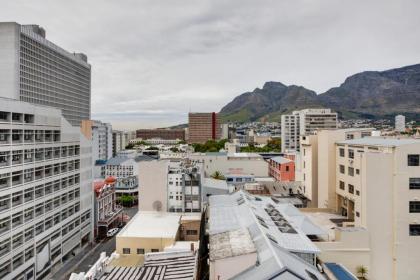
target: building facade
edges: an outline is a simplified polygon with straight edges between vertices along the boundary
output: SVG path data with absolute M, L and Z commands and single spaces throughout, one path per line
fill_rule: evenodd
M 299 151 L 300 147 L 300 136 L 305 135 L 311 135 L 314 131 L 322 129 L 337 129 L 337 113 L 332 112 L 331 109 L 305 109 L 300 111 L 295 111 L 291 114 L 281 116 L 281 130 L 282 148 L 282 152 Z
M 22 25 L 12 22 L 0 23 L 0 44 L 2 48 L 0 55 L 0 96 L 46 106 L 54 107 L 62 110 L 62 114 L 71 125 L 79 126 L 81 121 L 90 119 L 91 107 L 91 67 L 87 62 L 87 55 L 80 53 L 69 53 L 46 39 L 45 30 L 37 25 Z
M 189 133 L 188 140 L 189 143 L 204 143 L 209 140 L 217 140 L 221 138 L 222 129 L 220 123 L 219 114 L 212 112 L 214 113 L 189 113 L 189 125 L 188 129 Z
M 121 131 L 113 130 L 112 133 L 112 149 L 113 156 L 115 156 L 121 151 L 125 149 L 129 142 L 129 133 Z
M 401 115 L 397 115 L 396 117 L 395 115 L 395 130 L 398 132 L 405 132 L 406 129 L 405 116 Z
M 295 179 L 295 165 L 294 161 L 288 158 L 277 156 L 279 157 L 274 157 L 269 159 L 269 172 L 268 170 L 269 176 L 273 177 L 276 181 L 294 181 Z
M 154 139 L 154 138 L 166 140 L 185 140 L 185 130 L 183 129 L 139 129 L 137 130 L 136 131 L 136 138 L 140 138 L 143 140 Z
M 63 262 L 72 257 L 91 242 L 93 237 L 92 192 L 92 173 L 91 142 L 82 135 L 79 127 L 74 127 L 63 118 L 59 110 L 42 106 L 37 106 L 16 100 L 2 99 L 0 103 L 0 250 L 0 279 L 47 279 L 50 272 L 57 270 Z
M 336 144 L 336 171 L 337 175 L 336 186 L 337 211 L 353 222 L 353 226 L 368 229 L 370 242 L 370 253 L 369 278 L 376 279 L 416 279 L 420 273 L 420 268 L 415 261 L 420 258 L 420 227 L 419 223 L 420 215 L 420 203 L 419 199 L 420 181 L 420 140 L 414 139 L 402 139 L 375 137 L 341 141 Z

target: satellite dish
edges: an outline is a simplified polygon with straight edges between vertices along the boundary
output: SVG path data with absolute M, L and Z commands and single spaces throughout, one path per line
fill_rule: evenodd
M 158 211 L 158 212 L 162 210 L 162 202 L 160 201 L 154 201 L 152 205 L 154 211 Z

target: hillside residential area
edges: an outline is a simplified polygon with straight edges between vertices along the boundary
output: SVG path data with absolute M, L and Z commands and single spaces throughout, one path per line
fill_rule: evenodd
M 420 279 L 420 108 L 419 21 L 420 2 L 384 3 L 374 0 L 338 4 L 333 1 L 197 1 L 70 1 L 36 1 L 3 3 L 0 12 L 0 280 L 405 280 Z

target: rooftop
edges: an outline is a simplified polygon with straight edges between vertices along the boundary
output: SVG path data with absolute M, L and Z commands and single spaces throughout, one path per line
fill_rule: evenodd
M 160 212 L 148 211 L 141 211 L 136 214 L 122 230 L 118 233 L 117 237 L 126 237 L 163 238 L 175 238 L 178 231 L 181 214 L 175 213 Z
M 375 137 L 365 137 L 363 138 L 348 140 L 337 142 L 338 144 L 359 145 L 377 146 L 392 147 L 404 146 L 405 145 L 420 144 L 420 139 L 406 138 L 395 138 Z
M 270 159 L 279 164 L 283 164 L 288 163 L 293 161 L 289 159 L 284 157 L 278 156 L 272 158 Z
M 251 195 L 243 191 L 238 192 L 228 195 L 209 196 L 210 205 L 209 212 L 210 258 L 216 259 L 245 254 L 252 252 L 252 242 L 258 256 L 259 264 L 238 274 L 234 279 L 270 279 L 282 275 L 275 279 L 294 279 L 287 271 L 304 279 L 308 279 L 308 271 L 316 277 L 311 279 L 324 279 L 315 267 L 296 255 L 296 253 L 312 254 L 317 255 L 320 251 L 306 235 L 327 234 L 323 230 L 314 224 L 293 205 L 276 202 L 269 197 Z
M 239 229 L 211 235 L 210 238 L 210 260 L 216 260 L 253 253 L 257 252 L 249 232 L 245 229 L 241 228 Z
M 192 280 L 196 278 L 196 269 L 197 257 L 195 253 L 188 251 L 183 252 L 167 252 L 146 254 L 144 265 L 141 267 L 115 267 L 111 269 L 109 273 L 103 275 L 99 280 L 138 280 L 145 279 L 143 280 L 156 279 L 175 279 Z

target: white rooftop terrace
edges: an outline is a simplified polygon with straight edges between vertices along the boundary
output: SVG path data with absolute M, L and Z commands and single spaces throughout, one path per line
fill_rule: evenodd
M 175 238 L 177 234 L 181 218 L 181 214 L 179 213 L 157 212 L 153 211 L 141 211 L 136 214 L 128 223 L 118 234 L 117 237 L 127 237 L 150 238 L 154 238 L 158 237 L 163 238 Z

